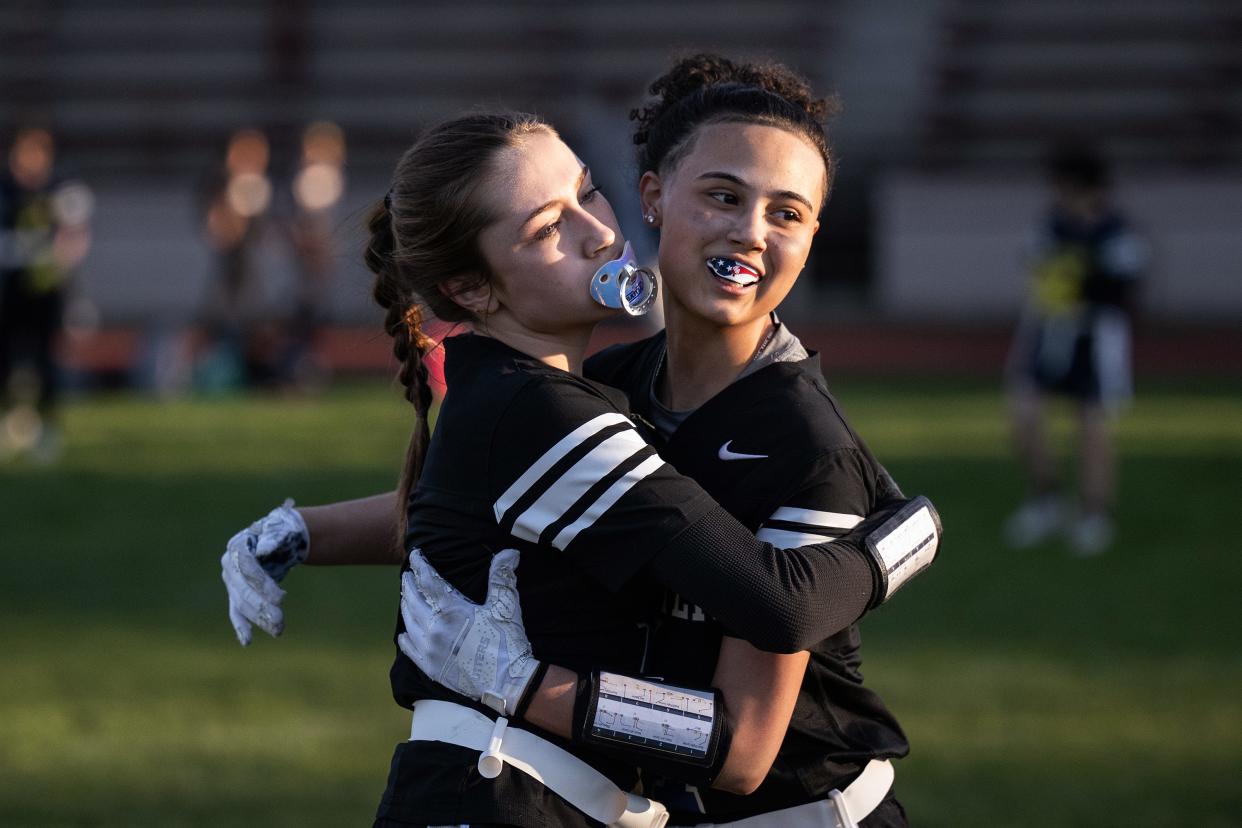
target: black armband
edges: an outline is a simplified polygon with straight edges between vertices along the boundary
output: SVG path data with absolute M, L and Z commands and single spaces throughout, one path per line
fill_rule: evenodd
M 718 774 L 726 759 L 732 734 L 721 693 L 713 688 L 684 688 L 653 680 L 600 671 L 579 678 L 573 716 L 573 738 L 575 742 L 621 756 L 644 769 L 697 785 L 709 786 Z
M 549 668 L 549 664 L 545 661 L 539 661 L 531 677 L 510 718 L 514 721 L 522 721 L 526 712 L 544 679 Z
M 865 532 L 864 547 L 870 555 L 875 566 L 878 583 L 872 606 L 885 602 L 901 587 L 916 575 L 931 565 L 936 555 L 942 533 L 941 520 L 934 506 L 925 496 L 917 496 L 872 527 L 859 526 Z

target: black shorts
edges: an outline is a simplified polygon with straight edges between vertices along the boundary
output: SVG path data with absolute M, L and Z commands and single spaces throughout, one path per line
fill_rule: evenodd
M 860 828 L 908 828 L 909 824 L 903 807 L 895 796 L 891 789 L 875 810 L 859 823 Z
M 477 772 L 478 751 L 435 741 L 408 741 L 396 745 L 385 792 L 377 809 L 374 825 L 407 828 L 430 825 L 517 826 L 532 828 L 554 825 L 569 828 L 588 828 L 595 823 L 537 780 L 507 764 L 496 779 L 485 779 Z
M 1117 407 L 1129 402 L 1132 392 L 1129 324 L 1123 313 L 1112 309 L 1101 309 L 1082 318 L 1054 318 L 1027 322 L 1020 327 L 1011 352 L 1009 368 L 1011 381 L 1032 385 L 1043 392 L 1067 396 L 1082 402 Z

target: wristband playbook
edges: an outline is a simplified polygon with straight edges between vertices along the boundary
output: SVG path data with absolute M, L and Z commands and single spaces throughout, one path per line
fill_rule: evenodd
M 942 534 L 941 520 L 932 503 L 925 496 L 917 496 L 904 505 L 866 535 L 864 546 L 876 565 L 880 583 L 875 604 L 884 603 L 902 586 L 934 561 Z
M 628 756 L 637 764 L 706 785 L 718 774 L 726 757 L 731 736 L 721 693 L 713 688 L 683 688 L 647 678 L 640 678 L 596 670 L 579 680 L 574 712 L 573 736 L 576 743 Z M 689 768 L 698 768 L 697 772 L 686 774 Z

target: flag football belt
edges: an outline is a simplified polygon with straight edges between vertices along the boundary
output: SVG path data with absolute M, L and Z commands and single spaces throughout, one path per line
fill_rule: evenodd
M 872 760 L 864 768 L 861 774 L 843 791 L 833 790 L 826 799 L 724 823 L 699 823 L 694 828 L 714 828 L 717 824 L 722 828 L 854 828 L 877 807 L 891 788 L 895 772 L 889 760 Z
M 415 703 L 411 726 L 410 740 L 443 742 L 479 751 L 478 771 L 485 778 L 496 778 L 506 764 L 532 777 L 592 819 L 617 828 L 663 828 L 668 819 L 668 812 L 662 804 L 622 790 L 604 775 L 567 751 L 528 731 L 508 726 L 508 720 L 503 717 L 493 720 L 476 710 L 451 702 L 423 699 Z

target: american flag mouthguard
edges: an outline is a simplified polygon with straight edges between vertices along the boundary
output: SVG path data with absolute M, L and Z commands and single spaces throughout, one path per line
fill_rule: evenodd
M 723 257 L 712 257 L 707 260 L 707 265 L 709 269 L 715 276 L 744 286 L 756 283 L 761 280 L 758 272 L 748 266 L 731 259 Z

